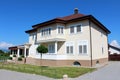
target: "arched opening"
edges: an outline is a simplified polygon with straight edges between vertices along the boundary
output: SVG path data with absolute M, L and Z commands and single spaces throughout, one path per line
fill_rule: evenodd
M 99 61 L 97 59 L 96 64 L 99 64 Z
M 72 64 L 75 66 L 81 66 L 81 64 L 77 61 L 76 61 Z

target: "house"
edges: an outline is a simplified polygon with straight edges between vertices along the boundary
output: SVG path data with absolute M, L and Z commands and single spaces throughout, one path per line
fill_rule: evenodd
M 109 60 L 112 61 L 120 61 L 120 48 L 109 44 Z
M 120 54 L 120 48 L 114 46 L 109 44 L 109 54 Z
M 72 66 L 76 65 L 83 66 L 92 67 L 99 63 L 100 64 L 104 64 L 108 62 L 108 35 L 110 32 L 107 28 L 94 17 L 91 15 L 87 15 L 81 14 L 79 13 L 77 7 L 74 11 L 74 14 L 63 17 L 59 17 L 42 23 L 37 24 L 32 26 L 32 29 L 25 31 L 29 36 L 29 42 L 26 44 L 22 46 L 17 46 L 17 54 L 19 58 L 20 53 L 19 53 L 21 48 L 26 58 L 26 62 L 27 64 L 31 64 L 40 65 L 40 59 L 40 55 L 36 50 L 36 49 L 38 46 L 39 45 L 43 45 L 47 47 L 48 49 L 48 53 L 43 55 L 42 59 L 42 63 L 41 65 L 50 66 Z M 9 48 L 14 55 L 14 49 L 10 48 Z M 26 55 L 27 52 L 27 57 Z

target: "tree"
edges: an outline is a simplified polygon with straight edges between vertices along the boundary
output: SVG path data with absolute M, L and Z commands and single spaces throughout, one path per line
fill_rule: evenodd
M 37 48 L 38 53 L 40 53 L 41 57 L 40 55 L 41 58 L 41 62 L 42 60 L 42 54 L 44 54 L 48 52 L 48 48 L 47 48 L 43 45 L 39 45 Z
M 5 52 L 1 50 L 0 49 L 0 53 L 3 54 Z

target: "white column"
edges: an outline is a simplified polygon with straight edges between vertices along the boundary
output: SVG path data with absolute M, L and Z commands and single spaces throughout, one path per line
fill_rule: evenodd
M 57 54 L 57 40 L 55 43 L 55 54 Z
M 18 48 L 17 52 L 17 56 L 20 57 L 20 49 Z
M 24 57 L 26 57 L 26 46 L 24 49 Z

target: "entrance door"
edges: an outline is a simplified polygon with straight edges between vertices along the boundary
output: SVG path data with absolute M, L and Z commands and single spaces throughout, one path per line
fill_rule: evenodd
M 48 45 L 48 51 L 50 54 L 54 54 L 55 52 L 55 45 L 56 44 L 52 43 Z

